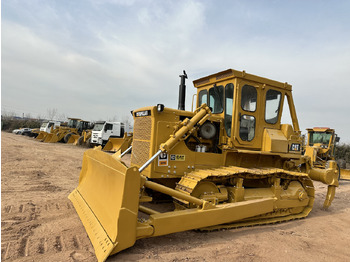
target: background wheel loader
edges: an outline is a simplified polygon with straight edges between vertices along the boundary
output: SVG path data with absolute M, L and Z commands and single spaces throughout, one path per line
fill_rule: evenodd
M 62 142 L 66 143 L 65 139 L 64 139 L 67 134 L 73 133 L 77 133 L 77 127 L 80 120 L 81 122 L 81 119 L 77 118 L 68 118 L 68 122 L 67 125 L 63 125 L 59 126 L 57 130 L 56 130 L 52 133 L 48 134 L 45 140 L 43 141 L 46 142 L 51 143 Z
M 281 222 L 306 217 L 312 209 L 315 197 L 313 180 L 321 181 L 329 186 L 324 207 L 329 207 L 334 197 L 334 187 L 338 186 L 337 162 L 329 160 L 326 168 L 318 168 L 312 165 L 310 157 L 302 155 L 302 138 L 293 101 L 291 85 L 267 79 L 243 72 L 230 69 L 193 81 L 194 85 L 197 90 L 197 109 L 193 112 L 185 111 L 184 105 L 186 72 L 181 77 L 178 109 L 167 108 L 160 104 L 133 110 L 134 130 L 130 168 L 120 161 L 125 153 L 110 155 L 98 149 L 85 150 L 78 186 L 69 196 L 90 238 L 99 261 L 103 261 L 109 256 L 134 245 L 135 241 L 142 238 L 158 236 L 191 229 L 213 229 Z M 156 203 L 170 195 L 172 211 L 161 212 Z M 281 116 L 284 103 L 288 103 L 292 124 L 281 124 Z
M 53 133 L 53 130 L 57 129 L 56 131 L 58 131 L 58 128 L 60 126 L 60 122 L 59 121 L 55 121 L 49 120 L 51 121 L 44 121 L 41 125 L 40 130 L 38 135 L 35 139 L 40 141 L 44 141 L 49 133 Z
M 78 145 L 79 139 L 81 137 L 83 137 L 85 141 L 89 138 L 91 137 L 92 128 L 94 127 L 94 124 L 89 121 L 79 120 L 76 128 L 75 129 L 71 129 L 64 137 L 64 142 L 70 144 Z
M 336 143 L 340 142 L 340 137 L 335 134 L 335 130 L 328 127 L 315 127 L 307 129 L 308 133 L 308 137 L 307 142 L 305 149 L 305 155 L 309 156 L 311 160 L 312 165 L 318 168 L 327 168 L 327 164 L 329 160 L 335 160 L 335 155 Z M 350 170 L 345 169 L 341 169 L 337 163 L 338 178 L 341 179 L 350 180 Z

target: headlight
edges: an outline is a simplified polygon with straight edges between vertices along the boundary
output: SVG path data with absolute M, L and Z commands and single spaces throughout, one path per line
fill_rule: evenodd
M 164 105 L 162 104 L 157 104 L 157 110 L 158 112 L 162 112 L 164 109 Z

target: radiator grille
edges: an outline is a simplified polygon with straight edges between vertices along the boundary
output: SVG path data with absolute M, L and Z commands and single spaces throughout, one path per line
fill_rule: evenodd
M 133 148 L 131 158 L 131 163 L 138 166 L 141 166 L 146 163 L 146 161 L 149 159 L 150 143 L 151 142 L 145 141 L 134 140 L 133 143 Z
M 141 166 L 151 157 L 149 156 L 150 152 L 150 144 L 152 129 L 152 121 L 151 117 L 136 117 L 135 120 L 134 124 L 133 137 L 133 146 L 131 158 L 131 163 L 138 166 Z
M 151 138 L 151 130 L 152 122 L 151 117 L 137 117 L 135 118 L 134 127 L 134 131 L 133 129 L 134 135 L 133 133 L 134 138 L 132 139 L 141 140 L 150 140 Z

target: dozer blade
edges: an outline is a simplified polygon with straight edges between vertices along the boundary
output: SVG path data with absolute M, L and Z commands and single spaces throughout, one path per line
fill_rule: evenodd
M 124 137 L 122 138 L 109 138 L 108 142 L 106 144 L 103 149 L 103 151 L 108 151 L 117 152 L 119 149 L 122 153 L 123 152 L 131 145 L 132 141 L 132 136 L 129 137 L 124 135 Z
M 72 144 L 77 145 L 78 141 L 78 140 L 80 137 L 80 135 L 77 135 L 73 134 L 69 137 L 69 141 L 68 139 L 67 144 Z
M 348 169 L 341 169 L 340 172 L 340 179 L 345 180 L 350 180 L 350 170 Z
M 113 156 L 99 150 L 89 149 L 84 154 L 82 168 L 80 175 L 78 186 L 69 196 L 85 228 L 94 247 L 98 261 L 103 261 L 110 255 L 132 246 L 136 240 L 137 217 L 138 213 L 139 197 L 141 177 L 136 167 L 128 168 L 120 162 L 116 160 Z

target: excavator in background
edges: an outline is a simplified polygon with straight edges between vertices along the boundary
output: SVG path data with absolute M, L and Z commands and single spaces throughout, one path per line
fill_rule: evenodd
M 328 160 L 335 161 L 335 151 L 336 145 L 340 140 L 340 139 L 335 132 L 335 130 L 328 127 L 316 127 L 312 128 L 307 128 L 307 137 L 308 135 L 307 143 L 305 149 L 305 155 L 310 157 L 311 161 L 311 165 L 312 165 L 318 168 L 327 169 Z M 337 164 L 338 179 L 350 180 L 350 170 L 346 169 L 341 169 L 339 165 Z
M 134 245 L 135 241 L 142 238 L 153 237 L 193 229 L 207 230 L 268 224 L 292 220 L 306 217 L 312 209 L 315 198 L 314 180 L 323 182 L 329 187 L 323 207 L 328 208 L 333 200 L 338 182 L 337 163 L 333 160 L 328 160 L 325 168 L 319 168 L 312 164 L 310 157 L 302 154 L 302 138 L 294 105 L 291 85 L 239 71 L 230 69 L 192 81 L 197 91 L 197 106 L 194 112 L 185 110 L 186 73 L 180 75 L 179 100 L 178 109 L 168 108 L 161 104 L 141 108 L 133 111 L 134 123 L 132 147 L 122 153 L 109 154 L 97 148 L 85 150 L 78 186 L 69 196 L 93 244 L 98 261 L 104 261 L 109 256 Z M 292 124 L 281 124 L 281 118 L 284 103 L 288 103 Z M 170 212 L 158 208 L 157 203 L 166 199 L 172 199 Z M 127 166 L 122 162 L 122 158 L 132 148 L 131 165 Z

